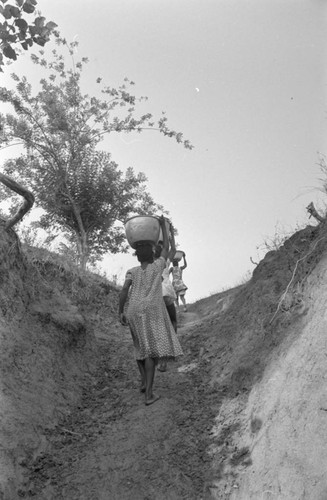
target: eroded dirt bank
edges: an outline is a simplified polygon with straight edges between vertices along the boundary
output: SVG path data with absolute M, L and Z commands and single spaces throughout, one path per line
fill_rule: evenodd
M 327 496 L 327 457 L 324 437 L 327 432 L 326 406 L 327 348 L 326 324 L 327 280 L 326 226 L 307 228 L 294 234 L 279 251 L 269 253 L 254 271 L 252 279 L 235 296 L 224 314 L 217 313 L 204 319 L 193 334 L 206 337 L 206 350 L 203 359 L 210 363 L 210 386 L 218 391 L 225 387 L 224 398 L 211 432 L 212 440 L 208 450 L 212 460 L 213 481 L 210 488 L 211 498 L 222 500 L 278 500 L 325 500 Z
M 105 323 L 110 324 L 111 299 L 118 294 L 102 280 L 90 274 L 83 277 L 54 254 L 38 249 L 23 249 L 14 231 L 5 232 L 0 225 L 0 346 L 0 498 L 6 500 L 16 500 L 24 489 L 25 474 L 30 464 L 48 448 L 47 433 L 79 403 L 85 386 L 97 364 L 97 359 L 94 333 L 100 308 L 105 307 L 109 313 Z
M 302 296 L 302 305 L 294 319 L 284 332 L 285 337 L 267 364 L 261 381 L 253 385 L 245 406 L 236 406 L 239 412 L 237 419 L 239 427 L 234 443 L 241 449 L 248 450 L 249 466 L 240 470 L 235 482 L 238 488 L 230 489 L 230 477 L 226 468 L 223 480 L 216 484 L 215 498 L 225 498 L 221 492 L 228 490 L 232 492 L 226 498 L 237 500 L 246 498 L 268 500 L 327 500 L 327 479 L 326 475 L 327 463 L 326 437 L 327 433 L 327 315 L 327 256 L 324 256 L 306 281 Z M 225 402 L 216 421 L 216 430 L 220 426 L 232 425 L 235 420 L 232 411 L 236 407 L 231 402 Z

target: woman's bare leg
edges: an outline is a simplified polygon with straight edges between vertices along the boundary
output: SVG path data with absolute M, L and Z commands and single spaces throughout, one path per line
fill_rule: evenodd
M 184 311 L 187 311 L 186 301 L 185 299 L 185 295 L 183 294 L 184 295 L 180 295 L 180 298 L 184 306 Z
M 155 396 L 153 393 L 153 384 L 155 372 L 155 368 L 156 360 L 153 358 L 146 358 L 145 361 L 145 379 L 146 383 L 145 394 L 145 405 L 149 405 L 153 403 L 159 399 L 159 396 Z
M 145 392 L 146 386 L 145 366 L 145 361 L 143 360 L 137 360 L 137 363 L 141 378 L 141 392 Z

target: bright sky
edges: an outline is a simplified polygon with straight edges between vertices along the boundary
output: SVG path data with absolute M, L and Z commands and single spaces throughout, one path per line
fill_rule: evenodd
M 179 233 L 177 240 L 180 248 L 186 252 L 188 267 L 184 273 L 184 279 L 189 288 L 186 297 L 190 302 L 239 283 L 254 266 L 249 259 L 259 260 L 257 247 L 277 232 L 291 232 L 297 225 L 310 222 L 305 208 L 312 200 L 319 209 L 324 206 L 324 197 L 319 191 L 321 173 L 318 164 L 318 152 L 327 154 L 326 75 L 326 48 L 327 8 L 324 0 L 98 0 L 38 0 L 38 6 L 45 17 L 56 22 L 62 34 L 70 42 L 75 36 L 79 42 L 78 56 L 90 58 L 84 74 L 84 90 L 91 95 L 96 94 L 95 78 L 101 76 L 108 85 L 119 85 L 126 76 L 135 82 L 135 94 L 148 96 L 148 110 L 158 116 L 166 110 L 170 127 L 185 134 L 195 147 L 191 151 L 153 131 L 132 135 L 110 135 L 100 144 L 101 148 L 109 151 L 122 170 L 130 166 L 147 174 L 149 190 L 156 201 L 164 205 Z M 104 264 L 109 276 L 116 274 L 122 281 L 126 270 L 138 262 L 129 254 L 105 259 Z M 36 66 L 30 66 L 26 55 L 12 65 L 0 79 L 1 85 L 12 86 L 8 72 L 15 71 L 37 81 Z

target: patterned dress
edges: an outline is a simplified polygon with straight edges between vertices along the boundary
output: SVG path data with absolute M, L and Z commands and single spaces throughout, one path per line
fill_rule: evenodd
M 134 344 L 135 356 L 136 360 L 142 360 L 149 357 L 153 358 L 174 359 L 184 354 L 169 317 L 163 298 L 162 291 L 162 273 L 165 267 L 165 260 L 161 257 L 152 263 L 147 265 L 144 269 L 140 266 L 130 269 L 126 274 L 126 279 L 132 280 L 126 314 L 132 334 Z
M 182 269 L 178 266 L 173 266 L 172 271 L 172 284 L 177 295 L 184 295 L 186 291 L 188 288 L 185 284 L 182 279 L 182 273 L 183 273 Z

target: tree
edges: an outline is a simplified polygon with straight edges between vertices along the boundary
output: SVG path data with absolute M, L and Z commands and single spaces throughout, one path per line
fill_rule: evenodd
M 0 15 L 5 19 L 0 25 L 0 72 L 3 72 L 2 66 L 4 65 L 4 61 L 3 56 L 12 60 L 16 60 L 20 47 L 27 51 L 34 43 L 43 46 L 49 41 L 51 34 L 57 25 L 51 21 L 46 23 L 46 19 L 40 15 L 35 16 L 33 23 L 29 24 L 26 18 L 27 15 L 35 13 L 37 2 L 36 0 L 15 0 L 15 5 L 7 3 L 7 0 L 0 0 Z
M 31 87 L 26 78 L 13 75 L 17 91 L 0 88 L 0 100 L 12 104 L 17 114 L 0 115 L 4 144 L 12 144 L 18 141 L 24 146 L 26 153 L 14 160 L 7 162 L 6 174 L 20 177 L 36 196 L 36 202 L 47 212 L 41 221 L 44 228 L 52 224 L 63 229 L 69 237 L 70 243 L 76 246 L 81 267 L 85 267 L 88 259 L 97 259 L 107 251 L 116 252 L 124 249 L 124 233 L 116 224 L 118 220 L 122 221 L 132 213 L 153 213 L 161 209 L 146 191 L 144 174 L 135 174 L 130 168 L 124 177 L 108 154 L 96 149 L 104 134 L 115 132 L 140 132 L 145 129 L 157 130 L 191 149 L 191 144 L 178 133 L 168 128 L 166 116 L 162 116 L 155 127 L 151 114 L 147 113 L 136 117 L 135 109 L 138 102 L 145 101 L 142 97 L 138 99 L 130 93 L 127 87 L 134 84 L 127 80 L 117 89 L 105 86 L 102 90 L 106 100 L 82 94 L 80 87 L 81 72 L 86 59 L 73 65 L 72 69 L 66 69 L 63 56 L 54 49 L 53 60 L 49 62 L 43 57 L 32 56 L 35 63 L 45 69 L 50 69 L 50 76 L 41 80 L 41 90 L 33 97 Z M 72 55 L 76 44 L 70 44 L 69 49 Z M 67 45 L 64 40 L 58 39 L 60 44 Z
M 33 192 L 37 192 L 38 203 L 45 211 L 39 222 L 39 227 L 46 229 L 51 228 L 52 232 L 59 230 L 65 235 L 70 247 L 74 250 L 81 268 L 85 269 L 88 261 L 95 262 L 101 258 L 106 252 L 116 253 L 120 251 L 126 251 L 125 236 L 122 224 L 130 214 L 153 214 L 163 210 L 162 206 L 156 204 L 146 189 L 146 178 L 143 173 L 135 174 L 132 168 L 127 169 L 125 174 L 118 169 L 118 165 L 112 161 L 109 153 L 88 149 L 87 154 L 83 157 L 82 162 L 76 162 L 67 169 L 62 165 L 51 168 L 47 167 L 43 172 L 41 183 L 39 174 L 43 169 L 44 163 L 38 158 L 34 158 L 31 162 L 31 157 L 23 155 L 15 160 L 9 160 L 6 164 L 6 172 L 12 176 L 17 175 L 28 185 Z
M 53 60 L 49 62 L 45 59 L 44 50 L 39 51 L 40 56 L 32 55 L 33 62 L 50 73 L 40 81 L 41 89 L 36 95 L 32 97 L 32 88 L 25 76 L 21 78 L 15 74 L 11 75 L 16 84 L 17 93 L 2 87 L 0 89 L 0 100 L 12 104 L 16 112 L 16 117 L 12 115 L 0 116 L 0 126 L 7 126 L 3 133 L 2 140 L 7 143 L 15 139 L 19 140 L 27 149 L 37 151 L 48 158 L 55 155 L 59 161 L 68 161 L 83 153 L 89 147 L 95 147 L 105 134 L 113 132 L 127 132 L 147 130 L 155 130 L 183 144 L 185 148 L 193 149 L 189 141 L 184 139 L 182 133 L 174 131 L 168 127 L 165 112 L 155 123 L 151 113 L 145 113 L 136 117 L 136 106 L 148 99 L 144 97 L 135 97 L 129 90 L 135 83 L 125 78 L 124 83 L 117 88 L 103 86 L 99 89 L 105 99 L 83 95 L 80 86 L 82 70 L 88 59 L 84 58 L 75 64 L 74 59 L 72 68 L 66 68 L 63 56 L 55 48 L 52 52 Z M 57 45 L 67 46 L 72 59 L 78 42 L 68 43 L 57 35 Z M 96 81 L 100 86 L 102 79 L 97 77 Z

